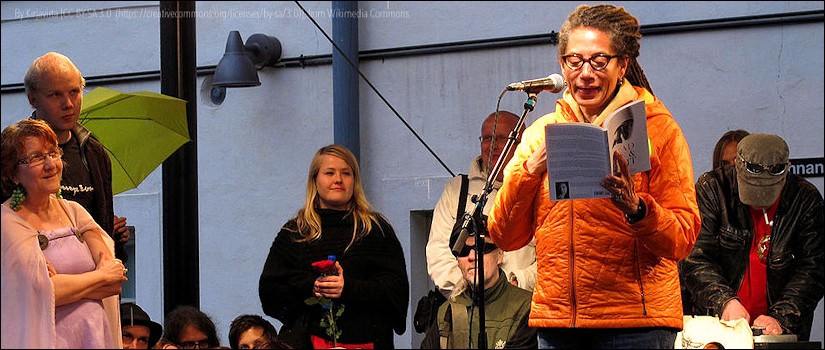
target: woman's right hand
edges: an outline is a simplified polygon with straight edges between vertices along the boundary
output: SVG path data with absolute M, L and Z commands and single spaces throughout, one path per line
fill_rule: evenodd
M 339 262 L 336 262 L 335 265 L 338 271 L 337 275 L 318 277 L 315 281 L 313 289 L 313 293 L 318 297 L 323 297 L 333 299 L 341 298 L 342 291 L 344 286 L 344 277 L 343 270 Z
M 546 146 L 545 142 L 540 142 L 538 147 L 525 163 L 526 170 L 531 174 L 536 175 L 540 175 L 547 171 L 547 166 L 546 161 L 547 155 L 546 150 Z
M 118 259 L 104 257 L 103 253 L 100 253 L 99 261 L 96 268 L 103 276 L 104 280 L 107 284 L 117 284 L 119 285 L 127 280 L 126 276 L 126 269 L 122 262 Z
M 122 293 L 122 282 L 126 282 L 126 269 L 122 262 L 118 259 L 107 257 L 105 257 L 101 252 L 99 262 L 95 270 L 102 275 L 103 284 L 96 288 L 89 296 L 93 299 L 100 299 L 114 295 L 118 295 Z

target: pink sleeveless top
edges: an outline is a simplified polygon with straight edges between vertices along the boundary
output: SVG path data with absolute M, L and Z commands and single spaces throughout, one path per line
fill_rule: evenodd
M 58 348 L 116 348 L 116 343 L 109 332 L 110 326 L 101 301 L 84 298 L 69 304 L 55 307 L 55 323 Z M 94 270 L 96 266 L 89 249 L 77 234 L 76 228 L 68 226 L 52 230 L 44 231 L 38 231 L 42 247 L 47 238 L 48 244 L 43 251 L 46 258 L 52 265 L 58 274 L 80 274 Z

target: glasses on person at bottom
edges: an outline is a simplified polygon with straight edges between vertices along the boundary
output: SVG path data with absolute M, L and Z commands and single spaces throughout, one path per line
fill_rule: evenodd
M 456 256 L 457 257 L 467 257 L 470 253 L 471 251 L 475 251 L 475 245 L 465 245 L 462 249 Z M 487 254 L 494 251 L 494 250 L 498 248 L 495 244 L 491 243 L 485 243 L 483 246 L 483 254 Z
M 209 341 L 205 339 L 206 340 L 184 342 L 180 343 L 181 348 L 186 349 L 206 349 L 210 347 L 209 342 Z
M 745 166 L 745 168 L 749 173 L 757 175 L 761 174 L 766 172 L 774 176 L 782 175 L 789 167 L 789 163 L 783 163 L 770 165 L 766 165 L 759 163 L 748 162 L 744 158 L 740 152 L 738 156 Z

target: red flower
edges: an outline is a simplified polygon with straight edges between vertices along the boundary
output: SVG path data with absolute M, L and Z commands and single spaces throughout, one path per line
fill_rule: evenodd
M 327 259 L 328 260 L 317 261 L 311 264 L 312 268 L 318 273 L 323 276 L 336 275 L 338 271 L 335 265 L 335 261 Z

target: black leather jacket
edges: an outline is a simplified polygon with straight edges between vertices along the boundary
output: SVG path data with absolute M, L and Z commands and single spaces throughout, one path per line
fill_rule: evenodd
M 823 221 L 823 199 L 817 188 L 804 179 L 793 174 L 788 174 L 775 215 L 771 236 L 767 274 L 769 316 L 775 318 L 787 333 L 797 334 L 800 340 L 808 340 L 814 311 L 819 300 L 823 297 L 825 277 L 823 235 L 825 227 Z M 735 166 L 726 166 L 703 174 L 696 183 L 697 199 L 702 220 L 702 226 L 694 248 L 690 255 L 680 263 L 685 285 L 698 312 L 713 315 L 721 315 L 724 304 L 737 296 L 749 259 L 749 253 L 753 237 L 753 224 L 748 206 L 739 201 Z M 754 319 L 759 315 L 750 315 Z

